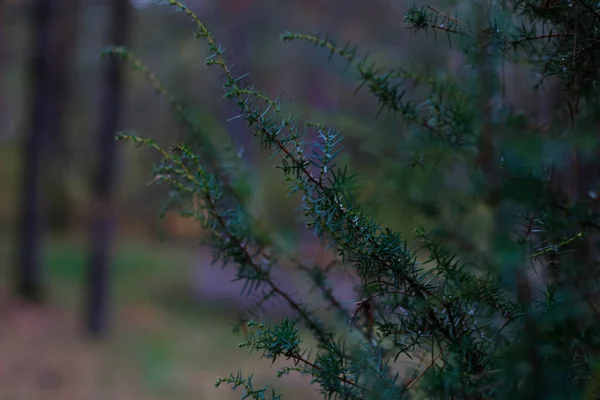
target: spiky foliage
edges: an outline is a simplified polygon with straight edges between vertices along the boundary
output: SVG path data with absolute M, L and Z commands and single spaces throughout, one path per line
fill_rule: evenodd
M 471 14 L 458 18 L 427 6 L 412 6 L 406 13 L 405 24 L 417 32 L 444 34 L 467 55 L 468 72 L 459 76 L 427 77 L 403 67 L 383 71 L 349 45 L 340 46 L 331 38 L 291 33 L 282 34 L 283 41 L 301 40 L 328 50 L 333 57 L 342 57 L 357 74 L 360 88 L 366 88 L 410 135 L 404 139 L 415 160 L 412 164 L 443 175 L 447 166 L 464 166 L 460 185 L 439 189 L 421 204 L 425 210 L 455 209 L 459 218 L 477 204 L 488 208 L 493 229 L 483 238 L 440 217 L 435 230 L 416 229 L 417 240 L 410 244 L 401 235 L 368 215 L 357 201 L 358 177 L 335 161 L 341 150 L 342 135 L 334 128 L 282 114 L 281 103 L 262 94 L 232 72 L 222 50 L 201 20 L 180 1 L 165 2 L 188 15 L 196 26 L 196 38 L 205 42 L 211 53 L 206 64 L 220 71 L 224 81 L 224 98 L 232 102 L 254 136 L 273 156 L 292 193 L 300 193 L 306 228 L 329 243 L 341 260 L 333 268 L 347 268 L 362 279 L 356 290 L 362 298 L 352 316 L 333 295 L 327 269 L 304 265 L 278 249 L 269 232 L 259 232 L 236 182 L 245 181 L 238 156 L 212 148 L 206 135 L 191 124 L 179 102 L 172 105 L 195 139 L 167 149 L 137 135 L 121 134 L 117 138 L 151 146 L 164 157 L 154 172 L 155 182 L 168 184 L 183 215 L 200 220 L 209 231 L 216 262 L 237 264 L 237 278 L 246 281 L 245 294 L 259 294 L 258 306 L 275 296 L 289 304 L 299 318 L 272 324 L 251 319 L 241 327 L 247 340 L 240 345 L 262 353 L 269 360 L 285 359 L 289 363 L 278 374 L 307 373 L 325 398 L 356 399 L 430 398 L 435 399 L 574 398 L 597 397 L 599 327 L 597 242 L 598 238 L 596 135 L 598 120 L 597 86 L 600 7 L 589 0 L 486 2 L 474 2 Z M 534 84 L 541 87 L 548 76 L 556 77 L 564 88 L 550 124 L 539 128 L 502 96 L 506 64 L 523 64 L 543 79 Z M 347 341 L 347 333 L 325 322 L 305 303 L 282 290 L 270 272 L 286 257 L 308 274 L 344 322 L 362 335 L 360 340 Z M 265 399 L 267 391 L 253 389 L 251 379 L 240 374 L 218 380 L 244 389 L 243 398 Z M 121 57 L 146 74 L 162 94 L 168 94 L 161 83 L 134 57 L 122 49 L 109 49 L 106 54 Z M 318 342 L 317 349 L 305 348 L 300 326 L 308 327 Z M 400 368 L 401 356 L 422 360 L 413 371 Z M 309 130 L 319 134 L 316 144 L 303 140 Z M 415 88 L 428 89 L 425 100 L 414 93 Z

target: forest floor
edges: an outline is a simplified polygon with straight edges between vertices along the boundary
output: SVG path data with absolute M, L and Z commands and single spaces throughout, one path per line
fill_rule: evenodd
M 85 246 L 74 240 L 53 240 L 47 246 L 44 258 L 50 299 L 42 306 L 21 304 L 10 299 L 7 293 L 9 252 L 7 243 L 0 242 L 0 374 L 0 400 L 63 400 L 212 399 L 239 399 L 243 393 L 230 391 L 227 387 L 214 388 L 216 378 L 241 371 L 245 374 L 254 373 L 253 383 L 258 387 L 270 384 L 288 399 L 316 399 L 321 397 L 308 384 L 308 379 L 293 375 L 278 379 L 275 374 L 279 363 L 273 364 L 236 347 L 241 337 L 231 332 L 237 313 L 230 309 L 219 308 L 214 303 L 200 304 L 191 297 L 188 282 L 195 252 L 155 244 L 121 243 L 115 253 L 112 330 L 106 340 L 93 342 L 82 337 L 81 321 L 85 259 Z

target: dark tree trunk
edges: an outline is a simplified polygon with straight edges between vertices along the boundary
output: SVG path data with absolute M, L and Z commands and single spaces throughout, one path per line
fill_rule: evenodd
M 232 72 L 236 78 L 244 75 L 250 73 L 249 68 L 250 60 L 248 51 L 252 37 L 246 33 L 248 32 L 252 22 L 252 12 L 249 8 L 250 4 L 247 0 L 239 1 L 230 1 L 222 2 L 223 9 L 222 10 L 227 26 L 227 35 L 226 33 L 227 46 L 226 55 L 227 61 L 233 65 Z M 237 118 L 227 122 L 226 128 L 233 142 L 242 153 L 244 161 L 256 167 L 257 157 L 257 153 L 253 141 L 253 135 L 249 132 L 245 121 L 241 119 Z M 226 121 L 240 112 L 234 102 L 226 101 L 221 103 L 221 112 Z
M 92 184 L 95 204 L 93 208 L 92 219 L 90 229 L 90 252 L 89 267 L 87 279 L 85 318 L 85 332 L 92 337 L 102 337 L 106 335 L 108 328 L 110 273 L 110 259 L 111 239 L 114 231 L 113 202 L 116 171 L 116 143 L 114 137 L 119 126 L 124 95 L 124 70 L 116 58 L 110 58 L 103 69 L 100 105 L 100 119 L 96 147 L 99 158 Z M 111 0 L 111 12 L 110 41 L 112 45 L 123 46 L 127 43 L 130 20 L 131 6 L 128 0 Z
M 6 4 L 4 0 L 0 0 L 0 85 L 5 88 L 7 84 L 6 79 L 6 71 L 8 71 L 6 53 L 6 46 L 7 42 L 6 37 L 6 30 L 5 12 Z M 6 100 L 8 96 L 7 96 L 6 90 L 0 93 L 0 129 L 4 130 L 6 125 L 7 114 L 6 110 L 7 106 Z M 7 132 L 0 132 L 0 141 L 2 137 Z
M 29 124 L 23 143 L 22 155 L 23 163 L 22 168 L 20 210 L 18 225 L 18 246 L 15 265 L 15 293 L 23 300 L 36 302 L 42 300 L 42 281 L 40 261 L 41 214 L 40 195 L 40 180 L 42 155 L 52 122 L 55 117 L 52 106 L 53 98 L 51 79 L 49 72 L 50 56 L 50 32 L 51 0 L 39 0 L 32 3 L 31 12 L 33 27 L 30 59 L 29 64 L 30 73 Z

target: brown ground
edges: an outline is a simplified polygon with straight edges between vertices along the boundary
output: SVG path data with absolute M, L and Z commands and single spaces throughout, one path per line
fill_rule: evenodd
M 81 285 L 86 257 L 85 248 L 78 242 L 57 240 L 51 243 L 46 254 L 46 264 L 51 290 L 50 302 L 42 307 L 13 302 L 6 294 L 7 270 L 0 258 L 0 385 L 0 400 L 122 400 L 155 399 L 184 400 L 241 399 L 242 391 L 231 392 L 227 386 L 213 387 L 217 378 L 242 370 L 245 376 L 253 372 L 256 389 L 272 383 L 287 400 L 308 400 L 322 398 L 308 384 L 309 380 L 293 374 L 281 379 L 276 378 L 276 368 L 285 364 L 279 362 L 272 366 L 258 355 L 236 348 L 242 338 L 232 333 L 232 325 L 239 312 L 223 306 L 223 295 L 239 298 L 239 287 L 230 286 L 230 271 L 202 265 L 208 263 L 209 256 L 198 250 L 182 253 L 164 244 L 139 244 L 125 242 L 117 247 L 115 269 L 113 328 L 107 340 L 95 343 L 83 339 L 81 333 Z M 217 298 L 201 297 L 198 290 L 212 285 L 220 287 Z M 342 286 L 341 298 L 351 295 L 351 288 Z M 8 255 L 6 244 L 0 242 L 0 256 Z M 204 281 L 204 285 L 196 285 L 191 281 Z M 204 272 L 198 275 L 199 268 Z
M 235 337 L 219 338 L 219 334 L 226 337 L 229 332 L 208 329 L 196 332 L 184 323 L 175 324 L 158 308 L 131 305 L 122 309 L 117 322 L 118 328 L 106 343 L 93 343 L 82 340 L 78 332 L 75 310 L 52 307 L 35 307 L 8 301 L 4 295 L 0 302 L 0 400 L 82 400 L 109 399 L 113 400 L 160 399 L 238 399 L 242 393 L 232 393 L 227 387 L 213 388 L 216 378 L 239 370 L 256 373 L 257 383 L 266 379 L 275 382 L 274 373 L 265 362 L 257 363 L 257 357 L 247 356 L 245 352 L 235 352 Z M 286 384 L 286 398 L 316 398 L 306 391 L 306 382 L 292 377 Z
M 125 242 L 116 249 L 113 301 L 115 313 L 109 339 L 98 342 L 83 340 L 81 333 L 81 292 L 86 256 L 85 247 L 73 240 L 53 240 L 46 251 L 45 265 L 50 287 L 50 301 L 43 306 L 21 304 L 10 299 L 7 293 L 9 254 L 7 242 L 0 240 L 0 400 L 71 400 L 240 399 L 242 392 L 233 392 L 225 385 L 217 389 L 213 386 L 217 378 L 241 371 L 245 374 L 255 373 L 254 383 L 258 389 L 272 383 L 290 400 L 319 398 L 303 378 L 291 376 L 284 381 L 276 378 L 276 366 L 271 367 L 269 362 L 259 361 L 261 356 L 236 348 L 242 337 L 232 334 L 232 325 L 239 313 L 230 309 L 218 308 L 218 303 L 192 299 L 189 271 L 195 268 L 196 256 L 171 250 L 169 245 L 152 243 L 144 244 Z

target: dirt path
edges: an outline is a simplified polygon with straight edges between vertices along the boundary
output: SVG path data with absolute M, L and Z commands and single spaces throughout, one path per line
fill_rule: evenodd
M 0 304 L 0 400 L 95 400 L 224 399 L 239 399 L 240 393 L 231 392 L 227 387 L 214 388 L 214 383 L 219 376 L 226 376 L 241 369 L 246 373 L 256 373 L 255 384 L 278 383 L 284 390 L 288 399 L 316 399 L 306 380 L 294 376 L 281 383 L 275 377 L 275 368 L 266 363 L 259 362 L 257 356 L 248 356 L 246 352 L 236 352 L 235 341 L 224 343 L 222 339 L 230 334 L 229 324 L 207 322 L 211 329 L 185 322 L 175 323 L 162 310 L 146 305 L 132 305 L 121 307 L 116 323 L 117 328 L 106 343 L 92 343 L 81 340 L 76 309 L 62 309 L 55 307 L 34 307 L 12 302 L 2 295 Z

